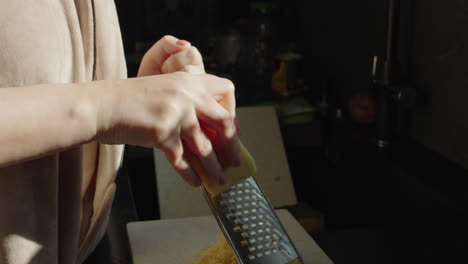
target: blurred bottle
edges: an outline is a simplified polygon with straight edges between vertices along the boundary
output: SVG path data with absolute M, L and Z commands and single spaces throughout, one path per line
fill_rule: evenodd
M 294 42 L 289 42 L 288 52 L 280 53 L 274 57 L 274 72 L 272 76 L 272 84 L 271 88 L 275 95 L 281 99 L 296 95 L 301 93 L 304 87 L 303 76 L 298 75 L 298 68 L 302 59 L 303 59 L 303 55 L 296 52 Z

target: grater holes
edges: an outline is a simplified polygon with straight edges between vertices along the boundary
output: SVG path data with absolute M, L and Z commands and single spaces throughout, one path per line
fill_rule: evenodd
M 272 235 L 274 239 L 279 240 L 280 240 L 278 235 L 275 231 Z
M 215 199 L 213 204 L 218 213 L 222 213 L 225 216 L 220 218 L 229 235 L 232 237 L 235 249 L 245 253 L 243 256 L 244 260 L 249 260 L 245 257 L 250 257 L 250 259 L 258 259 L 251 262 L 258 262 L 262 256 L 272 255 L 274 251 L 278 252 L 281 246 L 285 247 L 286 251 L 290 250 L 289 242 L 287 238 L 283 236 L 282 230 L 274 214 L 273 209 L 264 196 L 263 192 L 257 186 L 254 180 L 249 179 L 229 189 Z M 290 256 L 295 257 L 293 251 Z
M 271 242 L 273 246 L 278 246 L 278 241 L 276 240 L 272 240 Z

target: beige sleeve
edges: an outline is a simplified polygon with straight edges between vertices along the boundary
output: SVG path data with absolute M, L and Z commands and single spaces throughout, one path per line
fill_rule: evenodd
M 102 238 L 106 229 L 115 191 L 116 191 L 115 178 L 121 163 L 124 149 L 122 145 L 111 145 L 99 144 L 94 142 L 84 146 L 83 159 L 82 210 L 80 240 L 80 248 L 77 261 L 79 264 L 86 259 Z M 127 72 L 120 29 L 115 4 L 113 0 L 101 0 L 94 1 L 95 25 L 95 43 L 96 47 L 95 52 L 95 79 L 99 80 L 112 79 L 120 79 L 127 78 Z
M 85 146 L 83 152 L 83 169 L 82 210 L 80 240 L 80 248 L 77 262 L 81 264 L 97 245 L 102 238 L 106 230 L 114 195 L 116 190 L 115 181 L 116 176 L 121 163 L 123 152 L 123 145 L 106 145 L 93 142 Z

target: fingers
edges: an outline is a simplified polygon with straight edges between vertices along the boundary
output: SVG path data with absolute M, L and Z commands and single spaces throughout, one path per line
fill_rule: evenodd
M 235 114 L 236 104 L 235 95 L 234 91 L 234 87 L 232 83 L 231 82 L 231 86 L 228 87 L 227 91 L 218 98 L 216 98 L 216 101 L 224 108 L 235 118 L 236 112 Z
M 203 103 L 203 106 L 197 108 L 197 114 L 202 124 L 202 128 L 205 134 L 210 135 L 210 139 L 212 142 L 223 165 L 237 167 L 240 165 L 240 147 L 237 132 L 237 128 L 232 115 L 215 101 L 211 98 L 206 98 Z
M 201 186 L 201 180 L 195 172 L 191 167 L 188 162 L 184 156 L 184 148 L 181 140 L 177 137 L 174 143 L 171 147 L 164 150 L 166 158 L 176 171 L 187 183 L 195 187 Z
M 179 70 L 185 72 L 186 72 L 194 74 L 204 74 L 205 72 L 204 66 L 186 65 Z
M 178 38 L 168 35 L 166 35 L 158 41 L 152 46 L 148 52 L 151 52 L 153 62 L 157 62 L 158 64 L 162 64 L 166 58 L 173 54 L 181 51 L 191 46 L 190 42 L 183 40 L 179 40 Z
M 209 83 L 202 86 L 206 92 L 201 94 L 195 104 L 198 118 L 203 125 L 202 127 L 204 132 L 209 135 L 210 140 L 213 142 L 215 149 L 220 161 L 226 166 L 238 167 L 240 164 L 240 147 L 237 134 L 237 128 L 234 121 L 235 117 L 235 107 L 234 86 L 232 82 L 226 79 L 217 77 L 212 75 L 204 75 L 209 79 Z M 210 136 L 210 133 L 207 128 L 214 130 L 214 136 Z
M 206 136 L 201 129 L 196 116 L 194 112 L 192 117 L 192 121 L 189 127 L 182 129 L 182 137 L 184 144 L 188 149 L 185 151 L 191 151 L 191 153 L 195 154 L 197 158 L 204 170 L 207 176 L 211 182 L 217 185 L 224 185 L 227 181 L 226 177 L 224 173 L 217 154 L 214 149 L 211 142 Z
M 199 186 L 201 183 L 200 179 L 190 165 L 188 160 L 184 157 L 184 148 L 183 143 L 180 137 L 180 126 L 175 125 L 165 122 L 164 125 L 166 129 L 157 134 L 155 138 L 155 142 L 154 146 L 160 148 L 165 154 L 166 158 L 168 161 L 176 171 L 186 182 L 195 187 Z M 173 114 L 171 120 L 177 119 Z M 179 111 L 172 111 L 172 113 L 176 113 Z
M 197 164 L 193 164 L 194 161 L 199 162 L 209 180 L 216 185 L 224 185 L 227 180 L 224 174 L 223 169 L 219 161 L 216 153 L 210 141 L 205 135 L 201 129 L 196 115 L 194 110 L 184 113 L 180 125 L 180 129 L 171 129 L 172 132 L 159 137 L 157 141 L 164 142 L 158 145 L 166 154 L 167 160 L 182 177 L 186 182 L 195 187 L 201 185 L 201 179 L 194 169 Z M 196 160 L 190 158 L 195 155 Z
M 230 80 L 223 78 L 218 77 L 213 75 L 207 74 L 207 77 L 210 78 L 210 82 L 213 84 L 205 86 L 206 92 L 234 117 L 235 117 L 235 110 L 236 106 L 235 95 L 235 86 Z
M 198 49 L 193 46 L 191 46 L 179 52 L 174 54 L 166 59 L 161 67 L 162 73 L 167 73 L 179 71 L 183 71 L 200 74 L 205 73 L 202 57 Z
M 194 155 L 200 163 L 210 181 L 215 184 L 224 184 L 226 180 L 223 170 L 225 166 L 240 166 L 240 148 L 234 120 L 235 116 L 234 85 L 229 80 L 206 74 L 197 75 L 183 72 L 172 73 L 140 79 L 147 82 L 151 89 L 145 89 L 146 93 L 154 89 L 157 93 L 150 97 L 145 95 L 144 99 L 149 98 L 152 105 L 163 106 L 163 108 L 155 112 L 157 118 L 152 121 L 156 134 L 155 145 L 165 152 L 168 160 L 179 174 L 191 185 L 196 186 L 200 184 L 200 180 L 195 171 L 193 165 L 187 157 L 190 153 Z M 161 84 L 153 87 L 151 78 L 163 80 Z
M 183 40 L 179 40 L 179 39 L 169 35 L 166 35 L 154 44 L 146 53 L 142 61 L 138 74 L 139 77 L 144 76 L 157 74 L 161 74 L 162 72 L 161 68 L 164 62 L 169 56 L 173 54 L 181 51 L 191 46 L 190 42 Z

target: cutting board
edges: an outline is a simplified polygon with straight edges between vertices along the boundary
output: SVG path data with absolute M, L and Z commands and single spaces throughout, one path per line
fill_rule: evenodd
M 135 264 L 190 264 L 197 252 L 212 245 L 221 232 L 213 216 L 196 217 L 136 222 L 129 223 L 127 227 L 133 262 Z M 326 264 L 333 263 L 310 236 L 287 210 L 282 209 L 276 211 L 283 225 L 300 254 L 305 264 Z
M 240 138 L 254 158 L 257 166 L 256 180 L 263 189 L 274 208 L 288 206 L 297 204 L 296 196 L 283 143 L 280 129 L 275 110 L 273 107 L 240 107 L 236 109 L 238 119 L 240 126 Z M 201 191 L 186 184 L 167 161 L 164 154 L 159 149 L 154 149 L 154 157 L 159 206 L 161 219 L 165 219 L 212 215 L 209 207 L 205 200 Z

